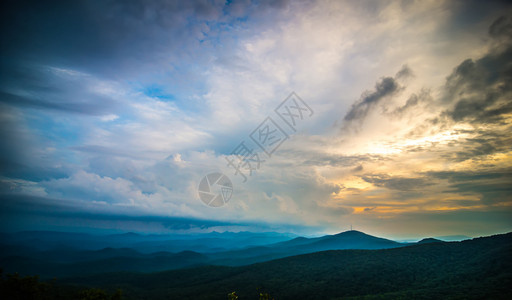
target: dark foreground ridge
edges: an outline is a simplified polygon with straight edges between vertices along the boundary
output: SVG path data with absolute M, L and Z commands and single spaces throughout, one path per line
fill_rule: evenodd
M 333 250 L 295 256 L 241 267 L 209 266 L 147 274 L 135 273 L 114 273 L 66 279 L 65 283 L 86 286 L 102 287 L 111 290 L 122 289 L 125 299 L 227 299 L 227 294 L 234 291 L 239 295 L 239 299 L 257 299 L 258 291 L 264 291 L 276 299 L 380 299 L 412 299 L 512 299 L 512 271 L 512 233 L 457 242 L 432 242 L 391 249 L 371 250 Z

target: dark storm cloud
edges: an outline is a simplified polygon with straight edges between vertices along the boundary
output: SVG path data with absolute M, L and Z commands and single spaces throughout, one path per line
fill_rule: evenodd
M 84 202 L 80 208 L 80 202 L 72 202 L 52 198 L 23 195 L 0 194 L 0 215 L 2 219 L 15 217 L 24 218 L 29 218 L 32 216 L 38 216 L 59 218 L 66 219 L 78 219 L 93 224 L 97 221 L 104 221 L 125 222 L 129 221 L 161 223 L 166 228 L 177 230 L 188 229 L 195 227 L 203 229 L 211 227 L 240 225 L 235 222 L 196 219 L 192 218 L 175 217 L 152 215 L 141 215 L 139 211 L 135 209 L 131 210 L 127 208 L 122 211 L 119 209 L 114 213 L 110 213 L 101 207 Z
M 91 116 L 100 116 L 117 113 L 126 112 L 128 106 L 122 106 L 120 102 L 104 94 L 93 91 L 97 83 L 83 74 L 68 74 L 66 70 L 53 69 L 47 67 L 27 66 L 8 64 L 12 68 L 2 69 L 0 76 L 0 138 L 2 142 L 0 146 L 0 173 L 4 176 L 11 176 L 33 180 L 55 176 L 60 177 L 64 171 L 61 167 L 55 168 L 56 163 L 52 159 L 61 159 L 58 153 L 44 153 L 46 148 L 53 148 L 60 142 L 64 142 L 69 138 L 67 134 L 83 119 L 77 119 L 76 115 Z M 61 125 L 72 114 L 73 124 Z M 30 123 L 36 120 L 38 124 L 34 129 Z M 49 142 L 47 134 L 53 136 L 53 141 Z M 59 133 L 64 135 L 59 139 L 55 138 Z M 1 64 L 1 68 L 7 64 Z M 77 134 L 72 138 L 78 138 Z
M 436 178 L 447 180 L 450 184 L 451 189 L 445 192 L 457 192 L 463 195 L 478 195 L 483 204 L 490 205 L 512 201 L 512 185 L 510 184 L 512 181 L 512 169 L 505 169 L 503 170 L 486 171 L 464 172 L 456 172 L 452 171 L 438 172 L 430 172 L 426 175 Z
M 108 62 L 111 68 L 119 67 L 118 60 L 137 59 L 162 50 L 175 51 L 184 46 L 183 42 L 192 40 L 201 32 L 197 24 L 189 24 L 187 18 L 191 16 L 197 17 L 198 23 L 218 18 L 222 11 L 223 2 L 203 1 L 55 1 L 50 2 L 32 1 L 8 1 L 3 3 L 2 16 L 2 52 L 5 58 L 22 58 L 34 60 L 49 60 L 54 62 L 79 64 L 85 68 L 91 61 Z
M 374 91 L 370 92 L 365 92 L 359 101 L 353 104 L 349 112 L 345 115 L 344 120 L 349 121 L 360 119 L 364 119 L 370 110 L 384 98 L 390 96 L 394 94 L 399 90 L 399 86 L 397 82 L 393 78 L 389 77 L 383 77 L 380 81 L 376 83 Z
M 404 78 L 405 79 L 411 77 L 415 76 L 414 75 L 413 71 L 406 65 L 405 64 L 395 76 L 395 79 L 400 79 Z
M 512 22 L 510 17 L 502 16 L 501 17 L 494 21 L 492 25 L 490 26 L 489 31 L 490 36 L 494 38 L 498 39 L 502 38 L 509 39 L 512 37 Z
M 20 113 L 15 109 L 6 105 L 0 101 L 0 175 L 15 178 L 23 178 L 29 180 L 39 180 L 51 178 L 59 178 L 63 176 L 64 172 L 68 170 L 66 167 L 55 167 L 55 162 L 50 155 L 41 155 L 41 147 L 39 143 L 40 138 L 25 125 L 18 122 L 18 117 Z
M 0 91 L 0 101 L 7 104 L 15 106 L 29 107 L 54 110 L 72 113 L 77 113 L 91 115 L 101 115 L 110 110 L 108 106 L 110 98 L 103 98 L 91 95 L 79 95 L 73 94 L 63 95 L 61 94 L 57 97 L 40 97 L 43 95 L 26 96 L 16 95 Z M 72 101 L 77 99 L 80 101 Z
M 77 113 L 89 115 L 101 115 L 106 114 L 119 108 L 117 101 L 103 95 L 93 92 L 88 85 L 90 80 L 85 74 L 78 74 L 72 75 L 66 74 L 66 70 L 53 69 L 45 67 L 27 66 L 8 64 L 1 65 L 10 71 L 0 73 L 0 101 L 11 106 L 28 107 L 53 110 L 72 113 Z
M 367 175 L 360 177 L 365 181 L 379 187 L 383 187 L 394 190 L 404 191 L 408 191 L 420 189 L 427 187 L 432 184 L 427 179 L 423 178 L 411 178 L 403 177 L 391 176 L 384 174 L 377 174 L 373 175 Z
M 78 223 L 90 229 L 101 228 L 106 224 L 123 229 L 135 227 L 139 231 L 151 232 L 166 229 L 172 231 L 180 231 L 197 230 L 202 231 L 217 230 L 221 231 L 244 228 L 248 230 L 265 231 L 272 231 L 278 229 L 296 230 L 309 228 L 306 226 L 274 223 L 270 224 L 264 222 L 254 221 L 218 220 L 150 214 L 143 214 L 138 208 L 117 208 L 111 211 L 100 206 L 85 202 L 78 202 L 45 197 L 0 193 L 0 228 L 6 232 L 18 228 L 24 228 L 23 224 L 29 223 L 58 224 L 57 228 L 64 226 L 75 227 Z
M 361 163 L 371 161 L 380 160 L 384 159 L 380 156 L 376 155 L 353 155 L 349 156 L 345 155 L 325 154 L 320 154 L 316 153 L 316 155 L 310 155 L 316 157 L 311 157 L 300 164 L 306 166 L 319 166 L 342 167 L 351 167 L 362 168 Z
M 429 90 L 423 90 L 419 93 L 410 95 L 408 99 L 404 105 L 396 108 L 392 113 L 391 112 L 392 117 L 402 117 L 405 113 L 417 108 L 421 103 L 425 103 L 433 101 Z
M 29 61 L 64 66 L 110 77 L 115 77 L 119 74 L 136 73 L 153 65 L 159 65 L 162 60 L 171 68 L 180 63 L 182 57 L 192 56 L 197 60 L 196 52 L 217 42 L 222 32 L 228 30 L 240 22 L 237 18 L 246 17 L 248 13 L 256 11 L 281 10 L 287 7 L 288 1 L 238 1 L 230 3 L 220 0 L 166 1 L 87 1 L 83 0 L 73 1 L 60 0 L 48 2 L 27 0 L 13 1 L 2 1 L 0 20 L 2 30 L 0 43 L 1 61 Z M 238 15 L 231 16 L 230 11 L 234 5 Z
M 356 167 L 351 170 L 351 171 L 357 173 L 355 172 L 359 172 L 363 170 L 364 169 L 363 166 L 364 165 L 360 165 Z
M 29 140 L 26 135 L 23 135 L 23 130 L 10 118 L 7 116 L 11 113 L 8 108 L 0 104 L 0 170 L 4 170 L 2 173 L 15 171 L 20 167 L 21 161 L 27 158 L 27 154 L 23 146 L 27 144 Z
M 475 137 L 460 141 L 460 145 L 462 145 L 464 150 L 444 155 L 444 157 L 458 161 L 464 161 L 470 159 L 476 159 L 480 157 L 484 158 L 488 155 L 499 153 L 505 153 L 509 151 L 512 144 L 512 136 L 506 132 L 495 130 L 493 133 L 488 130 L 480 130 L 472 132 Z M 491 160 L 486 162 L 489 166 L 496 167 L 501 167 L 498 165 L 492 164 Z
M 490 26 L 489 33 L 495 40 L 496 44 L 490 53 L 477 60 L 467 59 L 454 69 L 453 73 L 448 77 L 445 88 L 446 92 L 444 99 L 444 103 L 453 103 L 453 108 L 447 110 L 444 114 L 456 122 L 487 123 L 499 123 L 503 121 L 504 115 L 512 112 L 512 67 L 510 63 L 512 59 L 512 35 L 510 18 L 501 17 Z
M 374 91 L 366 91 L 357 102 L 355 102 L 345 116 L 343 121 L 363 120 L 374 107 L 385 99 L 397 94 L 403 88 L 397 80 L 407 78 L 413 76 L 411 69 L 408 66 L 404 65 L 400 71 L 396 74 L 394 78 L 390 77 L 385 77 L 376 83 Z

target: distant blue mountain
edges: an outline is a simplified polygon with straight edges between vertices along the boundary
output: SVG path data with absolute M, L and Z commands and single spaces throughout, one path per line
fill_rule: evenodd
M 71 276 L 79 274 L 94 274 L 106 272 L 125 271 L 151 272 L 205 265 L 239 266 L 297 255 L 330 250 L 343 250 L 347 249 L 370 250 L 397 248 L 417 244 L 439 243 L 443 241 L 432 238 L 423 239 L 417 243 L 402 243 L 369 235 L 359 231 L 353 230 L 332 235 L 310 238 L 274 233 L 229 232 L 221 233 L 216 232 L 186 236 L 182 235 L 143 235 L 131 232 L 122 234 L 98 235 L 42 231 L 21 232 L 14 234 L 0 234 L 0 267 L 6 271 L 47 276 Z
M 510 257 L 512 250 L 512 233 L 504 234 L 458 242 L 437 242 L 427 238 L 424 243 L 414 244 L 410 246 L 379 250 L 341 250 L 325 251 L 289 257 L 246 266 L 234 267 L 212 266 L 147 274 L 125 272 L 113 274 L 102 274 L 64 279 L 62 281 L 68 284 L 99 287 L 112 290 L 120 287 L 124 289 L 123 295 L 130 299 L 227 299 L 226 294 L 235 291 L 241 299 L 257 299 L 257 290 L 271 294 L 270 299 L 448 299 L 512 299 L 512 261 Z M 340 234 L 346 236 L 354 235 L 371 241 L 375 239 L 351 232 Z M 295 239 L 300 242 L 304 239 Z
M 425 238 L 417 242 L 417 244 L 436 243 L 440 243 L 444 242 L 444 241 L 434 238 Z
M 296 255 L 329 250 L 359 249 L 370 250 L 395 248 L 410 245 L 376 237 L 354 230 L 315 238 L 298 237 L 288 241 L 257 247 L 253 247 L 239 250 L 215 253 L 211 254 L 212 262 L 219 265 L 239 266 L 259 262 Z
M 332 235 L 328 235 L 316 238 L 303 238 L 299 240 L 295 239 L 290 241 L 279 243 L 277 247 L 294 247 L 298 249 L 303 249 L 309 252 L 314 252 L 328 250 L 357 249 L 382 249 L 399 247 L 403 246 L 403 244 L 390 240 L 369 235 L 359 231 L 352 230 Z
M 140 252 L 149 253 L 161 251 L 176 252 L 188 250 L 199 252 L 216 252 L 274 243 L 288 240 L 295 235 L 283 233 L 269 232 L 260 233 L 242 232 L 237 233 L 229 232 L 220 233 L 216 232 L 195 234 L 180 234 L 144 235 L 131 232 L 119 234 L 97 235 L 78 233 L 43 231 L 24 231 L 15 233 L 4 233 L 0 234 L 0 243 L 8 245 L 20 245 L 41 250 L 47 250 L 67 248 L 79 250 L 97 250 L 105 248 L 131 248 Z
M 461 241 L 471 239 L 473 238 L 463 235 L 449 235 L 445 236 L 438 236 L 434 238 L 444 241 Z

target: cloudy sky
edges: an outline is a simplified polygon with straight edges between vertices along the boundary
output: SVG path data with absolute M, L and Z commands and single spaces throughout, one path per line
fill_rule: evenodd
M 2 231 L 35 229 L 62 230 L 109 230 L 146 232 L 271 231 L 317 234 L 340 232 L 351 228 L 391 238 L 459 234 L 474 236 L 512 231 L 512 6 L 505 1 L 202 1 L 10 1 L 2 3 L 0 97 L 0 225 Z M 201 201 L 197 190 L 202 177 L 215 171 L 225 174 L 232 182 L 233 194 L 225 206 L 211 207 Z M 267 153 L 255 143 L 266 129 L 274 127 L 274 152 Z M 289 126 L 278 107 L 292 109 L 293 126 Z M 252 161 L 240 160 L 240 144 L 251 150 Z M 293 99 L 303 108 L 293 114 Z

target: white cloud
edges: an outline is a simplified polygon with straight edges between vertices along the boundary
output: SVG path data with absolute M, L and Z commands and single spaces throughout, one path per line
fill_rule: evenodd
M 118 115 L 114 114 L 107 114 L 109 115 L 105 115 L 100 117 L 101 121 L 105 122 L 109 122 L 117 120 L 119 117 Z

